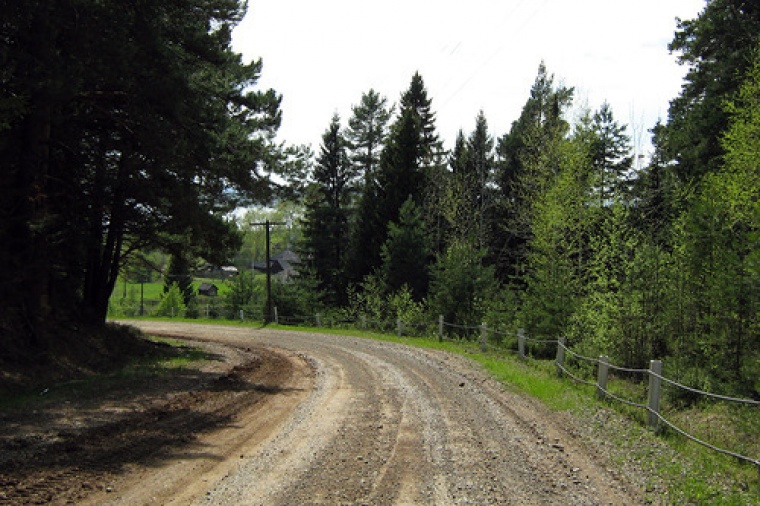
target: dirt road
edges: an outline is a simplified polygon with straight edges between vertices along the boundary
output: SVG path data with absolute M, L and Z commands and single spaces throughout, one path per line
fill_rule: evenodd
M 89 504 L 208 504 L 232 505 L 369 504 L 637 504 L 642 501 L 629 484 L 610 474 L 608 465 L 564 430 L 558 417 L 533 401 L 505 391 L 465 359 L 445 353 L 356 338 L 233 327 L 131 321 L 148 332 L 197 340 L 219 357 L 213 368 L 190 380 L 193 388 L 158 392 L 124 407 L 115 399 L 105 407 L 132 413 L 106 432 L 106 440 L 96 441 L 97 431 L 81 430 L 69 457 L 52 466 L 64 476 L 57 481 L 46 475 L 42 464 L 15 477 L 0 460 L 0 505 L 33 498 Z M 113 445 L 114 458 L 85 453 L 94 463 L 75 457 L 82 447 L 104 445 L 127 439 L 130 445 Z M 39 449 L 29 454 L 45 460 L 53 457 Z M 37 479 L 37 494 L 19 494 L 19 490 L 33 490 Z M 82 414 L 65 418 L 70 425 L 72 419 L 87 420 Z

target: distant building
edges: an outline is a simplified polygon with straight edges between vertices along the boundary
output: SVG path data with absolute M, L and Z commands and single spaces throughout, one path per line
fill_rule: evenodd
M 209 283 L 202 283 L 198 289 L 198 294 L 202 296 L 209 296 L 214 297 L 218 295 L 218 288 L 216 285 Z
M 299 275 L 296 267 L 300 262 L 300 257 L 291 250 L 287 249 L 270 257 L 270 264 L 271 274 L 282 282 L 286 282 Z M 266 262 L 253 262 L 252 268 L 260 272 L 266 272 Z
M 234 266 L 222 266 L 220 267 L 207 264 L 204 267 L 195 273 L 196 277 L 223 279 L 232 277 L 238 275 L 239 273 L 238 269 Z

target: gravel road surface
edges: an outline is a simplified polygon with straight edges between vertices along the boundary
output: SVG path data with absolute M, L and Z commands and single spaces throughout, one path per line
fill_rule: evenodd
M 138 325 L 146 331 L 217 341 L 232 346 L 258 345 L 283 351 L 286 356 L 303 359 L 312 367 L 308 377 L 290 380 L 309 391 L 299 390 L 289 415 L 275 428 L 270 428 L 266 438 L 259 438 L 235 459 L 235 465 L 215 481 L 202 481 L 205 491 L 197 497 L 178 500 L 203 504 L 254 504 L 519 504 L 630 504 L 640 502 L 628 484 L 621 482 L 566 432 L 552 413 L 534 401 L 506 391 L 466 359 L 446 353 L 363 339 L 296 332 L 142 322 Z M 121 494 L 121 500 L 132 503 L 128 494 Z
M 231 326 L 129 321 L 147 333 L 185 339 L 213 357 L 197 369 L 149 385 L 141 384 L 41 408 L 33 413 L 4 413 L 0 419 L 0 504 L 43 504 L 304 505 L 309 504 L 352 505 L 487 505 L 620 505 L 644 503 L 638 491 L 590 443 L 581 441 L 572 427 L 563 427 L 568 417 L 552 412 L 534 400 L 506 390 L 466 358 L 452 354 L 360 338 Z

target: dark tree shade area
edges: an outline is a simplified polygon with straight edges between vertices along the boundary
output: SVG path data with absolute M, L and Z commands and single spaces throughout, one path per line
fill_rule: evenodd
M 257 169 L 280 122 L 279 97 L 274 91 L 251 91 L 262 71 L 259 60 L 246 65 L 230 47 L 232 29 L 245 13 L 238 0 L 152 1 L 31 0 L 3 2 L 0 8 L 1 73 L 0 116 L 0 290 L 0 330 L 5 351 L 43 348 L 52 331 L 64 322 L 103 323 L 119 270 L 134 251 L 154 249 L 183 252 L 219 261 L 241 244 L 236 231 L 222 216 L 241 201 L 265 198 L 270 188 Z

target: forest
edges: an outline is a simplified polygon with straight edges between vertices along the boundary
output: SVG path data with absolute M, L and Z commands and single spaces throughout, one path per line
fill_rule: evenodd
M 445 146 L 436 133 L 435 103 L 418 72 L 395 103 L 371 88 L 358 99 L 349 118 L 332 117 L 316 150 L 277 143 L 280 96 L 273 90 L 256 90 L 262 62 L 245 63 L 230 47 L 230 34 L 246 10 L 235 0 L 139 1 L 118 9 L 111 2 L 34 0 L 35 7 L 4 8 L 0 147 L 3 159 L 0 234 L 3 312 L 0 321 L 5 360 L 28 360 L 57 340 L 74 339 L 77 325 L 103 325 L 119 273 L 153 250 L 170 255 L 177 273 L 200 261 L 221 265 L 239 253 L 247 228 L 229 213 L 245 206 L 290 206 L 301 230 L 293 246 L 302 258 L 299 277 L 286 288 L 289 311 L 426 321 L 443 318 L 461 325 L 487 324 L 493 328 L 523 328 L 532 336 L 566 336 L 569 345 L 585 355 L 603 355 L 629 367 L 646 367 L 650 359 L 664 359 L 668 374 L 696 388 L 760 398 L 760 4 L 750 0 L 708 0 L 698 18 L 680 21 L 669 48 L 687 70 L 680 94 L 672 99 L 666 119 L 651 127 L 654 151 L 644 164 L 634 158 L 630 130 L 606 104 L 570 118 L 575 93 L 541 63 L 520 115 L 507 133 L 489 131 L 486 111 L 473 111 L 473 127 L 462 128 L 453 146 Z

